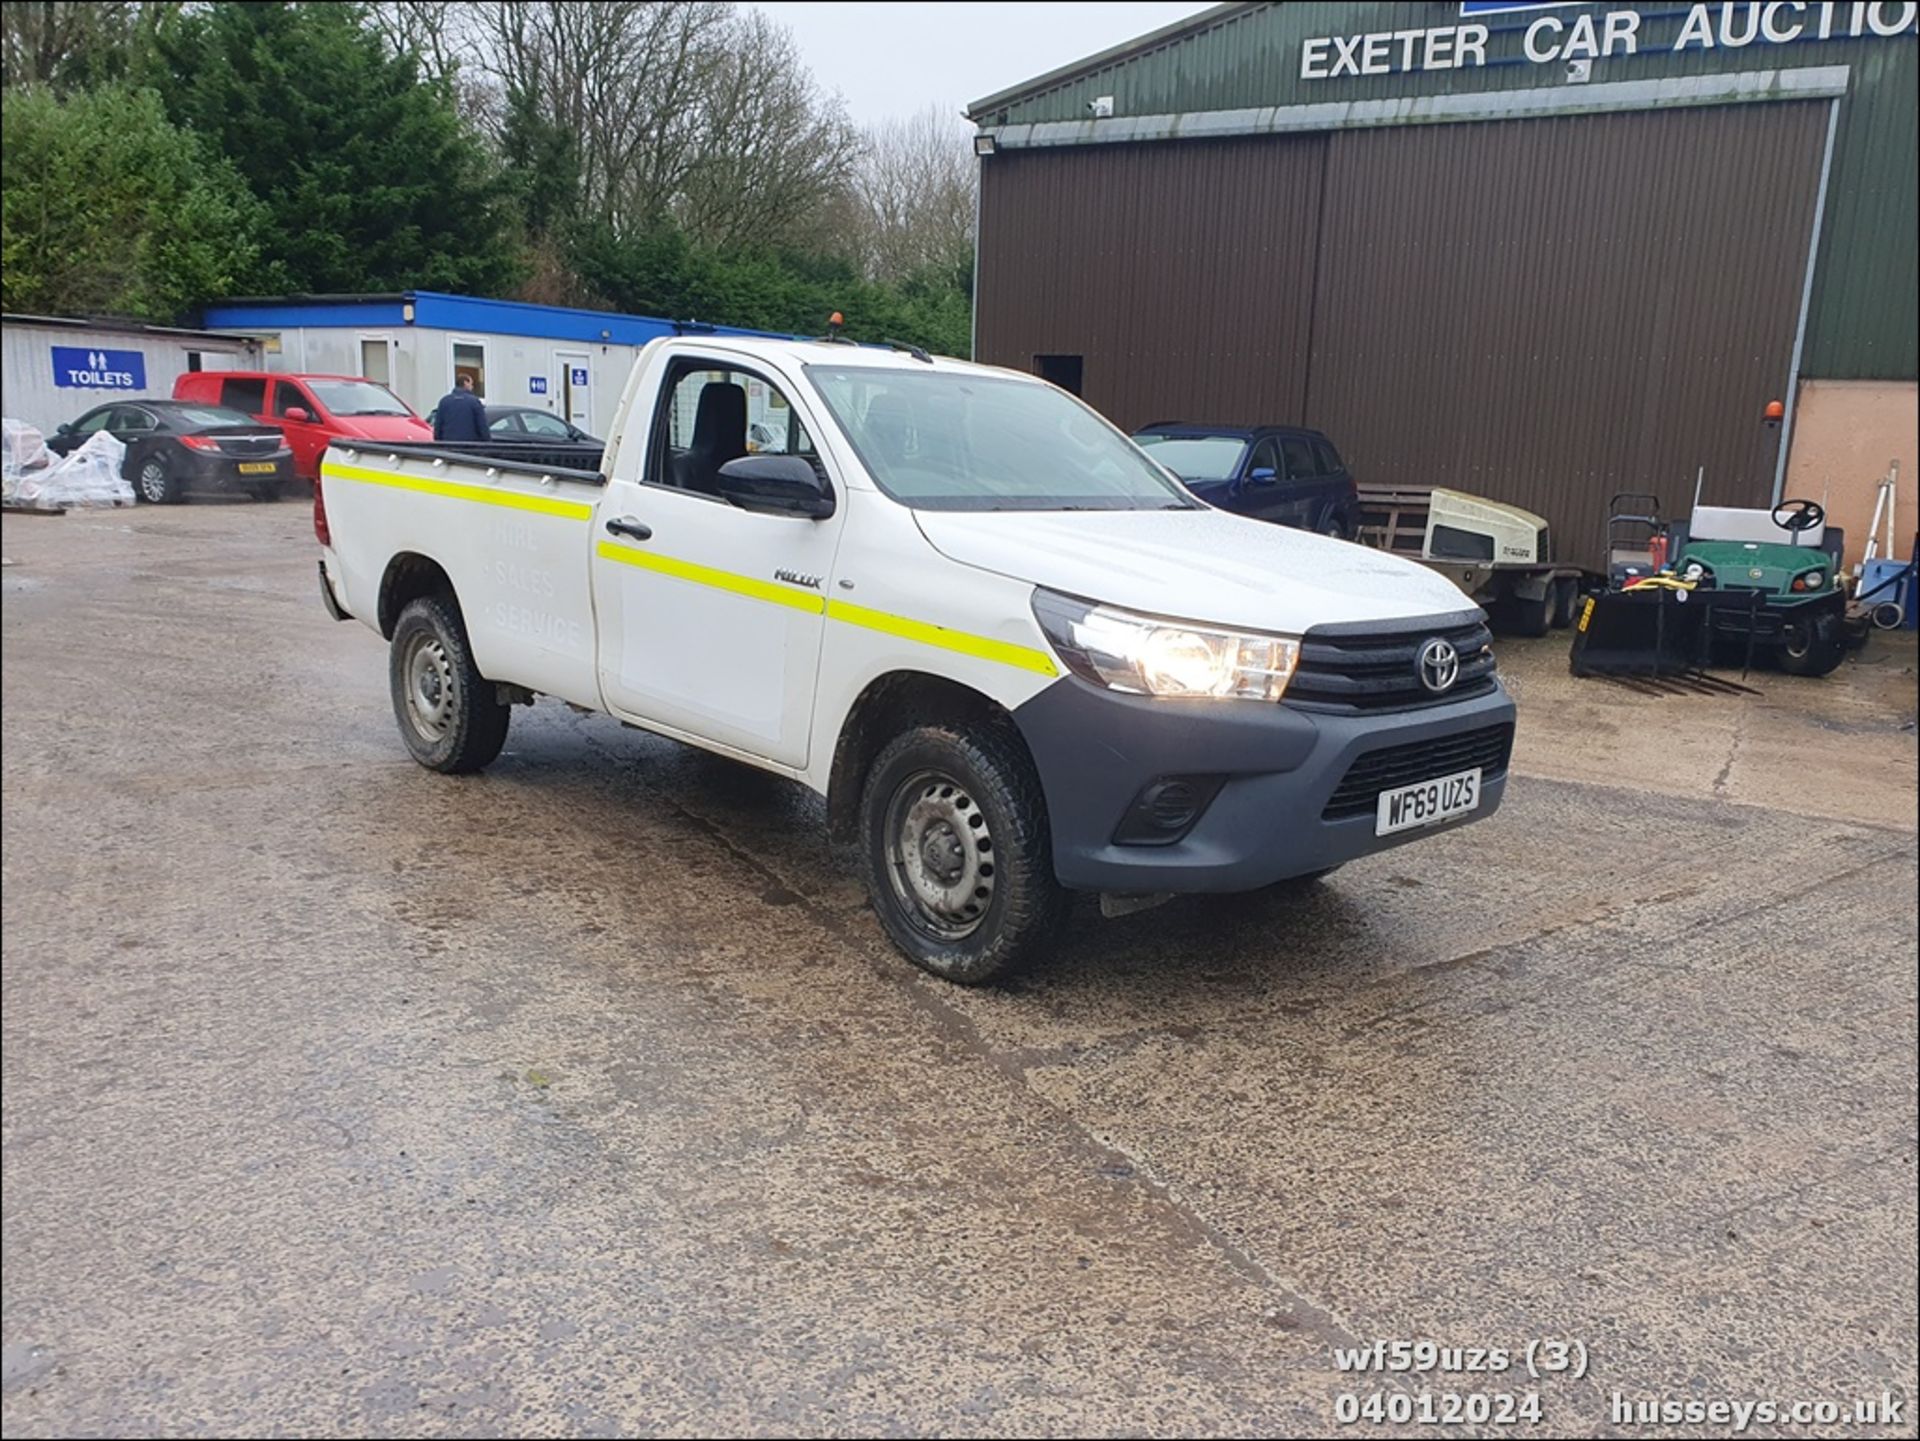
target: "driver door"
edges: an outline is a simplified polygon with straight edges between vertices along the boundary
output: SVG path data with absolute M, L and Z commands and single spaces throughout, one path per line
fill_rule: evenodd
M 820 520 L 748 512 L 721 498 L 714 487 L 718 466 L 748 454 L 748 426 L 768 413 L 780 415 L 787 444 L 831 477 L 811 438 L 815 424 L 771 377 L 724 358 L 679 356 L 667 360 L 645 456 L 623 447 L 596 521 L 592 567 L 601 690 L 609 710 L 624 718 L 695 737 L 794 769 L 808 764 L 812 708 L 825 621 L 824 612 L 848 493 L 837 483 L 835 514 Z
M 273 382 L 271 421 L 280 427 L 292 451 L 296 474 L 309 478 L 317 475 L 320 459 L 330 440 L 328 429 L 322 422 L 322 414 L 311 395 L 296 382 L 278 377 Z M 296 409 L 305 411 L 305 419 L 295 419 L 288 413 Z

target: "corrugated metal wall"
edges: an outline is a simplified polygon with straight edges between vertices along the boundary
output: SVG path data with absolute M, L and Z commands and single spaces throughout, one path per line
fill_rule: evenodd
M 1319 198 L 1327 136 L 1315 136 L 1021 153 L 989 166 L 982 194 L 978 352 L 985 358 L 1029 369 L 1034 354 L 1059 351 L 1085 355 L 1085 394 L 1107 413 L 1140 422 L 1157 418 L 1297 414 L 1304 403 Z
M 1339 133 L 1332 140 L 1306 419 L 1335 436 L 1368 484 L 1442 484 L 1523 504 L 1548 516 L 1563 553 L 1596 566 L 1606 499 L 1617 490 L 1650 489 L 1677 503 L 1690 496 L 1696 466 L 1707 466 L 1709 500 L 1743 506 L 1769 503 L 1778 436 L 1760 423 L 1766 401 L 1784 397 L 1827 124 L 1828 102 L 1804 102 Z
M 1366 483 L 1445 483 L 1542 510 L 1568 557 L 1597 563 L 1599 515 L 1613 490 L 1647 487 L 1677 498 L 1703 463 L 1722 503 L 1760 504 L 1770 492 L 1775 435 L 1758 424 L 1762 406 L 1785 389 L 1826 127 L 1827 102 L 1786 102 L 1596 116 L 999 154 L 983 168 L 978 349 L 982 359 L 1028 369 L 1036 352 L 1084 354 L 1086 398 L 1126 427 L 1161 418 L 1314 423 L 1331 432 Z
M 1810 377 L 1912 379 L 1920 375 L 1920 222 L 1916 216 L 1915 172 L 1920 171 L 1920 49 L 1911 30 L 1904 36 L 1672 51 L 1690 5 L 1679 4 L 1559 6 L 1552 13 L 1568 24 L 1580 13 L 1632 8 L 1642 13 L 1638 54 L 1594 60 L 1593 83 L 1818 65 L 1850 67 L 1850 88 L 1842 110 L 1804 365 Z M 1299 75 L 1301 41 L 1308 37 L 1452 26 L 1462 23 L 1458 4 L 1301 1 L 1282 5 L 1254 4 L 1226 13 L 1204 28 L 1012 97 L 976 117 L 984 125 L 1085 119 L 1092 98 L 1112 94 L 1119 117 L 1535 87 L 1560 83 L 1557 67 L 1493 58 L 1486 67 L 1303 81 Z M 1513 57 L 1536 12 L 1485 16 L 1491 57 Z M 1844 30 L 1854 7 L 1841 4 L 1838 24 Z
M 1920 48 L 1910 40 L 1812 47 L 1845 52 L 1853 70 L 1849 95 L 1842 103 L 1803 367 L 1805 376 L 1838 379 L 1920 379 L 1920 159 Z

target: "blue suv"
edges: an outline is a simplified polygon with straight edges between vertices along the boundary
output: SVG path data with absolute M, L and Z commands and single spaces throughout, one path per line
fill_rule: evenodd
M 1137 431 L 1132 439 L 1204 501 L 1225 510 L 1343 539 L 1354 539 L 1358 530 L 1358 506 L 1354 480 L 1328 437 L 1313 429 L 1287 426 L 1230 426 L 1159 422 Z

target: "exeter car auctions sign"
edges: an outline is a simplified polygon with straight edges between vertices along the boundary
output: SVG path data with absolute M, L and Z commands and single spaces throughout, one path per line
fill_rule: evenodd
M 1822 3 L 1818 0 L 1773 0 L 1769 3 L 1736 3 L 1694 3 L 1669 49 L 1676 52 L 1830 39 L 1897 36 L 1916 28 L 1917 0 L 1880 0 L 1876 3 Z M 1301 44 L 1300 78 L 1311 80 L 1481 67 L 1489 64 L 1490 27 L 1469 17 L 1520 11 L 1565 9 L 1566 5 L 1497 0 L 1462 4 L 1462 25 L 1311 38 Z M 1495 64 L 1516 59 L 1545 64 L 1640 54 L 1641 12 L 1618 8 L 1601 14 L 1540 15 L 1520 30 L 1520 56 L 1494 55 Z
M 51 348 L 55 387 L 62 388 L 141 391 L 147 387 L 143 352 L 55 346 Z

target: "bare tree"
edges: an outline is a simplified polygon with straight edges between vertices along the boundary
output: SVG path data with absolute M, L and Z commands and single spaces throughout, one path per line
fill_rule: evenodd
M 885 122 L 867 131 L 865 151 L 854 175 L 853 188 L 863 232 L 860 248 L 870 276 L 890 281 L 930 269 L 952 272 L 968 265 L 973 250 L 977 169 L 966 124 L 935 106 L 909 118 Z
M 582 210 L 624 233 L 672 221 L 700 242 L 719 245 L 782 244 L 816 227 L 829 199 L 848 184 L 859 143 L 837 98 L 822 97 L 787 30 L 756 11 L 702 0 L 494 0 L 467 8 L 475 29 L 475 62 L 493 82 L 495 133 L 504 132 L 513 96 L 525 97 L 553 127 L 574 138 Z
M 861 144 L 838 97 L 822 97 L 789 32 L 756 10 L 735 17 L 726 49 L 707 75 L 701 99 L 700 160 L 684 181 L 676 210 L 683 227 L 694 239 L 720 247 L 798 241 L 852 179 Z
M 0 5 L 0 70 L 6 85 L 45 83 L 60 88 L 114 71 L 116 59 L 122 60 L 140 25 L 156 23 L 160 13 L 179 9 L 177 5 L 146 6 L 127 0 L 5 0 Z M 141 14 L 149 8 L 155 15 Z
M 534 98 L 554 124 L 576 137 L 583 205 L 619 228 L 649 224 L 667 215 L 700 153 L 700 96 L 721 59 L 722 36 L 732 22 L 731 7 L 688 0 L 497 0 L 480 8 L 482 59 L 505 93 L 518 91 Z
M 369 22 L 395 55 L 413 55 L 424 78 L 450 79 L 461 65 L 474 58 L 474 37 L 470 14 L 472 7 L 458 0 L 381 0 L 368 8 Z

